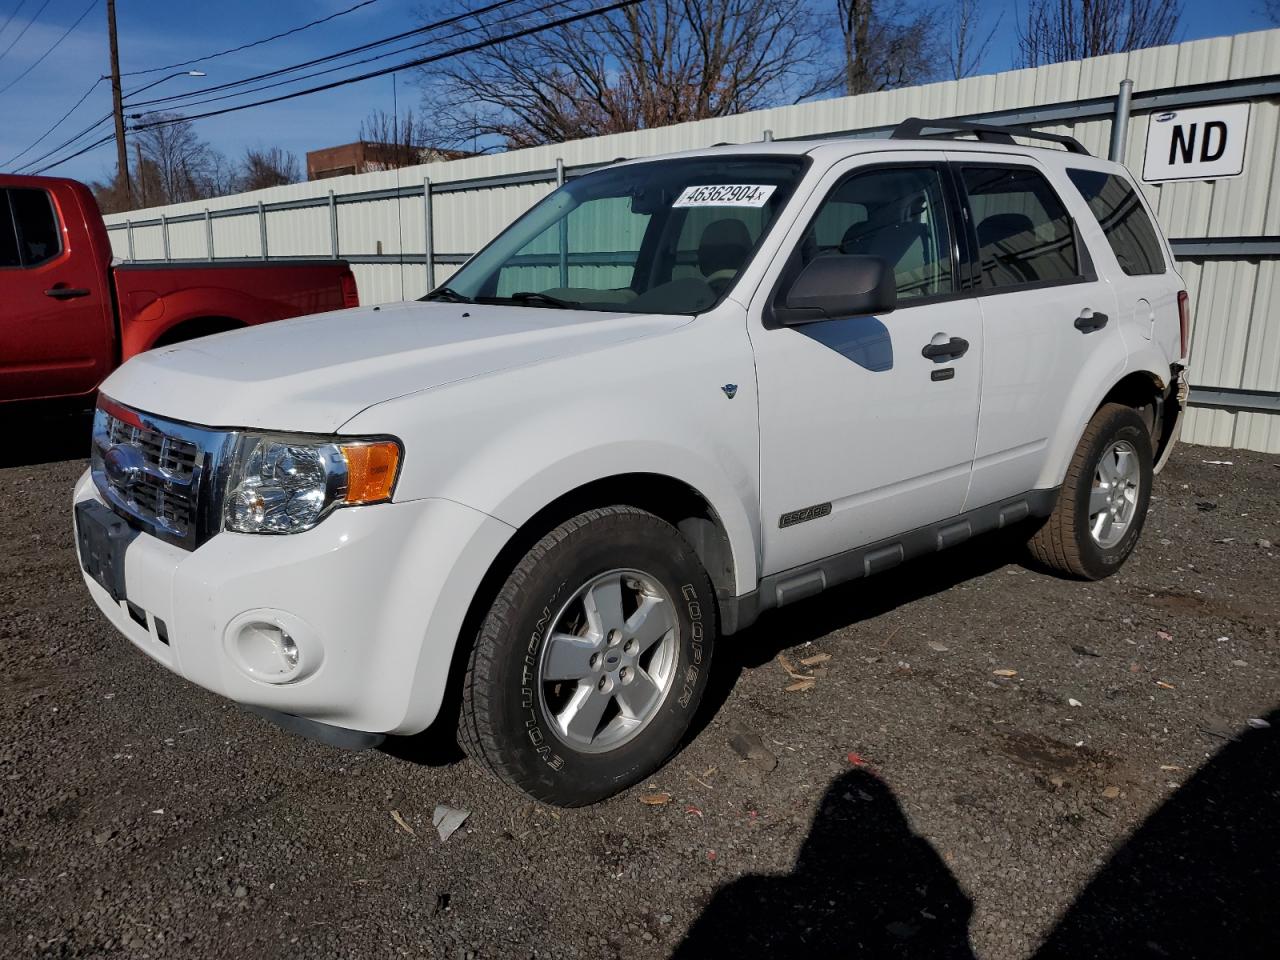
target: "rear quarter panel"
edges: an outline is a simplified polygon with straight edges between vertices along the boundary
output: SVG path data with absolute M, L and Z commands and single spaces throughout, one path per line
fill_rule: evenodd
M 258 264 L 191 263 L 187 264 L 126 264 L 115 267 L 113 273 L 120 314 L 122 360 L 151 348 L 161 336 L 183 323 L 200 318 L 223 318 L 247 326 L 303 315 L 325 312 L 344 308 L 342 277 L 350 272 L 345 262 L 305 261 L 295 263 L 265 262 Z

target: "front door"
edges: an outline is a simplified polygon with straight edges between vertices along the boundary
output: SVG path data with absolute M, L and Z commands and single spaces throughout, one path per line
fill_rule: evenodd
M 38 188 L 0 188 L 0 401 L 89 394 L 110 370 L 113 349 L 108 322 L 112 309 L 88 248 L 71 250 L 49 192 Z
M 943 159 L 913 152 L 855 159 L 835 166 L 807 201 L 782 250 L 791 251 L 758 289 L 749 326 L 756 359 L 760 409 L 763 574 L 772 574 L 960 513 L 969 481 L 977 426 L 981 365 L 981 325 L 975 300 L 959 291 L 955 198 Z M 785 301 L 786 290 L 804 265 L 817 256 L 868 255 L 883 257 L 895 270 L 898 306 L 884 315 L 840 318 L 787 327 L 772 322 L 771 304 Z M 945 343 L 956 345 L 952 353 L 922 350 Z

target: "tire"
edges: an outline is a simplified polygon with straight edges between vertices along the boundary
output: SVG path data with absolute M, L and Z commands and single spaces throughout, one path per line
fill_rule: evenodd
M 1109 576 L 1117 570 L 1132 551 L 1140 535 L 1147 512 L 1153 479 L 1152 446 L 1146 422 L 1130 407 L 1112 403 L 1103 405 L 1088 423 L 1072 459 L 1054 511 L 1028 544 L 1034 559 L 1057 572 L 1079 579 L 1096 580 Z
M 460 740 L 467 753 L 499 779 L 539 801 L 558 806 L 579 806 L 606 798 L 647 777 L 673 754 L 686 734 L 706 687 L 717 624 L 717 607 L 711 581 L 692 548 L 676 528 L 652 514 L 626 505 L 589 510 L 557 526 L 529 549 L 501 587 L 480 628 L 463 680 Z

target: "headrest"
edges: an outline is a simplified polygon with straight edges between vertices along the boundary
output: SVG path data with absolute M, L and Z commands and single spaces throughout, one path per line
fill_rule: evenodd
M 742 267 L 752 246 L 751 238 L 746 226 L 740 219 L 725 218 L 709 223 L 701 235 L 698 252 L 698 267 L 705 277 L 724 270 L 737 270 Z

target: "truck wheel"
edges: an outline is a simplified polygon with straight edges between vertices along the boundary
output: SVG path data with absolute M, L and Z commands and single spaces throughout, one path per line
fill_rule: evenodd
M 717 605 L 710 580 L 691 546 L 676 528 L 654 515 L 627 505 L 589 510 L 559 525 L 530 548 L 503 584 L 478 633 L 464 680 L 459 737 L 468 753 L 502 780 L 538 800 L 558 806 L 576 806 L 601 800 L 648 776 L 669 758 L 685 735 L 706 686 L 716 628 Z
M 1138 413 L 1129 407 L 1113 403 L 1102 406 L 1089 422 L 1072 459 L 1054 512 L 1029 542 L 1032 555 L 1043 564 L 1068 576 L 1098 581 L 1116 571 L 1133 550 L 1145 520 L 1153 479 L 1152 448 L 1148 427 Z

